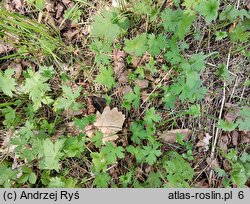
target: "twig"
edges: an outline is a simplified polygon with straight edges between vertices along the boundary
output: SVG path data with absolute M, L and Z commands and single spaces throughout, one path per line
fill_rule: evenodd
M 238 9 L 240 4 L 240 0 L 238 0 L 237 3 L 236 9 Z
M 207 62 L 206 63 L 206 64 L 212 66 L 213 67 L 217 67 L 217 65 Z M 236 77 L 237 77 L 237 74 L 234 73 L 230 71 L 228 71 L 228 72 Z
M 38 23 L 41 23 L 43 15 L 43 13 L 41 12 L 39 12 L 38 17 Z
M 246 85 L 244 85 L 240 98 L 240 102 L 241 102 L 244 95 L 245 89 L 246 89 Z M 245 83 L 248 79 L 248 76 L 247 79 L 246 78 Z
M 211 163 L 208 163 L 210 164 L 206 164 L 208 165 L 204 168 L 203 169 L 196 177 L 190 185 L 192 188 L 193 185 L 196 181 L 202 174 L 204 172 L 208 169 L 207 168 L 211 166 Z
M 233 96 L 236 88 L 238 84 L 238 76 L 235 80 L 235 85 L 234 83 L 233 89 L 228 102 L 230 103 Z
M 160 84 L 161 86 L 162 81 L 168 76 L 169 76 L 172 70 L 172 67 L 159 82 L 155 87 L 152 92 L 151 92 L 140 106 L 141 107 L 147 102 L 150 97 L 159 87 Z
M 215 150 L 217 143 L 219 135 L 219 131 L 220 129 L 218 126 L 215 133 L 214 141 L 212 145 L 211 154 L 210 158 L 212 162 L 213 158 L 214 160 Z M 221 106 L 219 114 L 219 120 L 221 119 L 224 106 L 225 102 L 226 94 L 226 83 L 224 80 L 223 90 L 223 94 L 222 99 Z M 227 60 L 226 69 L 228 70 L 230 58 L 231 49 L 230 47 Z M 213 171 L 211 171 L 209 177 L 210 183 L 212 178 L 213 172 Z
M 152 103 L 148 103 L 150 104 L 147 104 L 143 111 L 141 113 L 139 117 L 141 117 L 144 113 L 150 106 Z
M 106 169 L 106 172 L 115 167 L 116 165 L 117 167 L 117 161 L 115 164 Z

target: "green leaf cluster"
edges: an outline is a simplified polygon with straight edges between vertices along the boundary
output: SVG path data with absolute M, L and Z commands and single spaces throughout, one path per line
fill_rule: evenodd
M 62 140 L 58 140 L 54 143 L 49 139 L 45 139 L 42 143 L 42 160 L 39 161 L 40 168 L 42 169 L 55 170 L 58 172 L 60 168 L 60 160 L 63 155 L 63 153 L 62 152 L 65 140 L 61 139 Z
M 99 37 L 101 39 L 108 40 L 106 41 L 112 42 L 116 39 L 115 38 L 123 32 L 127 30 L 129 23 L 128 19 L 126 17 L 122 17 L 118 15 L 118 14 L 115 10 L 113 11 L 104 10 L 101 14 L 94 15 L 93 20 L 91 34 L 93 36 Z
M 184 39 L 185 35 L 189 30 L 196 16 L 194 11 L 190 10 L 186 11 L 178 10 L 172 10 L 171 8 L 167 8 L 161 13 L 162 23 L 163 26 L 165 31 L 173 33 L 174 35 L 180 39 Z
M 124 100 L 122 104 L 122 107 L 126 108 L 128 110 L 132 109 L 131 108 L 131 104 L 135 109 L 139 107 L 140 99 L 140 88 L 137 84 L 134 88 L 134 92 L 130 92 L 124 95 L 123 100 Z
M 57 99 L 54 103 L 54 107 L 55 111 L 62 109 L 67 110 L 71 109 L 75 111 L 79 111 L 82 107 L 82 104 L 76 102 L 76 100 L 80 95 L 82 89 L 83 88 L 79 87 L 75 90 L 74 91 L 69 87 L 65 85 L 63 85 L 62 88 L 63 92 L 62 96 L 57 98 Z
M 116 83 L 114 78 L 113 75 L 113 71 L 111 67 L 101 67 L 100 69 L 100 73 L 98 74 L 96 78 L 96 82 L 98 82 L 100 84 L 104 85 L 109 89 L 111 89 L 115 84 Z
M 185 161 L 181 155 L 174 151 L 171 151 L 167 153 L 163 160 L 163 165 L 167 173 L 167 177 L 166 177 L 168 181 L 166 185 L 165 183 L 165 187 L 178 188 L 186 188 L 190 187 L 188 183 L 188 182 L 192 180 L 195 174 L 194 171 L 188 162 Z
M 228 187 L 232 184 L 236 185 L 240 188 L 245 187 L 245 185 L 247 181 L 250 177 L 250 156 L 248 153 L 244 152 L 243 152 L 240 157 L 235 149 L 229 149 L 226 155 L 223 156 L 230 162 L 230 166 L 231 168 L 229 174 L 227 174 L 224 170 L 219 168 L 217 169 L 216 170 L 219 176 L 223 178 L 223 183 L 224 187 Z
M 124 158 L 124 150 L 122 146 L 115 147 L 113 143 L 109 142 L 108 142 L 103 146 L 101 147 L 100 152 L 92 152 L 91 154 L 94 171 L 97 173 L 106 171 L 108 165 L 115 163 L 117 160 L 117 158 L 121 159 Z
M 53 102 L 53 98 L 52 100 L 51 97 L 47 96 L 47 92 L 51 91 L 51 89 L 48 83 L 46 82 L 50 79 L 49 78 L 44 76 L 39 72 L 35 72 L 29 69 L 27 72 L 27 77 L 25 81 L 25 83 L 23 87 L 24 92 L 29 94 L 29 98 L 33 101 L 33 107 L 36 112 L 42 105 L 43 104 L 49 104 Z

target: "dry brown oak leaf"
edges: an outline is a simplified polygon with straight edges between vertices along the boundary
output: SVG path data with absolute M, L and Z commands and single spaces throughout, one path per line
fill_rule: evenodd
M 190 135 L 191 135 L 192 131 L 188 129 L 176 129 L 172 130 L 169 130 L 171 131 L 167 130 L 165 131 L 160 135 L 160 139 L 165 143 L 169 143 L 172 144 L 177 142 L 177 133 L 182 135 L 184 136 L 183 140 L 186 141 Z
M 204 147 L 206 151 L 209 150 L 210 139 L 213 137 L 211 136 L 207 133 L 206 133 L 204 138 L 198 141 L 199 142 L 195 145 L 198 147 Z
M 115 134 L 123 129 L 122 128 L 122 127 L 125 120 L 125 115 L 118 111 L 117 107 L 112 109 L 108 106 L 106 106 L 101 115 L 98 111 L 96 117 L 96 121 L 94 124 L 94 125 L 97 129 L 103 133 L 103 143 L 107 142 L 108 141 L 113 141 L 117 139 L 119 137 Z

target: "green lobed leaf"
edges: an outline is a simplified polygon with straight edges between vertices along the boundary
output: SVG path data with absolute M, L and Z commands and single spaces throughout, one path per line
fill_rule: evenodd
M 97 188 L 107 188 L 110 180 L 111 180 L 111 178 L 108 173 L 104 173 L 96 175 L 94 180 L 93 184 L 96 185 Z
M 104 85 L 109 89 L 111 89 L 115 84 L 115 80 L 113 76 L 113 71 L 111 67 L 105 68 L 106 67 L 101 67 L 100 70 L 100 72 L 96 78 L 96 82 L 98 82 L 100 84 Z
M 196 9 L 200 14 L 204 16 L 207 23 L 209 23 L 217 18 L 218 14 L 219 4 L 220 6 L 220 0 L 203 0 L 196 8 Z
M 250 108 L 244 107 L 246 108 L 242 108 L 239 113 L 240 118 L 237 121 L 237 122 L 239 125 L 239 130 L 242 131 L 250 131 Z
M 135 54 L 137 56 L 142 56 L 147 50 L 147 37 L 146 33 L 142 33 L 144 34 L 141 34 L 137 36 L 133 39 L 130 40 L 126 39 L 125 42 L 125 48 L 124 48 L 126 52 L 132 55 Z
M 237 25 L 235 29 L 229 34 L 231 40 L 235 42 L 239 41 L 240 42 L 245 42 L 249 39 L 250 35 L 250 34 L 247 30 L 243 25 Z
M 33 107 L 35 111 L 39 109 L 42 105 L 42 103 L 47 104 L 51 103 L 53 100 L 46 96 L 45 94 L 50 91 L 51 91 L 49 84 L 47 83 L 48 79 L 47 77 L 43 77 L 40 72 L 33 72 L 32 70 L 28 70 L 28 73 L 29 77 L 25 79 L 25 84 L 23 88 L 26 93 L 30 93 L 29 94 L 30 99 L 33 101 Z
M 162 119 L 160 115 L 156 113 L 155 108 L 153 107 L 149 109 L 146 111 L 146 113 L 144 119 L 147 125 L 148 124 L 152 124 L 154 122 L 158 122 Z
M 57 98 L 57 99 L 54 103 L 54 108 L 56 111 L 62 109 L 68 110 L 71 109 L 75 111 L 79 111 L 82 106 L 83 105 L 77 102 L 76 103 L 76 99 L 80 96 L 80 93 L 82 89 L 80 86 L 75 90 L 74 91 L 69 87 L 65 85 L 63 85 L 62 88 L 63 92 L 62 96 Z
M 71 157 L 80 157 L 84 151 L 85 149 L 84 144 L 85 146 L 85 138 L 81 136 L 77 136 L 79 137 L 70 137 L 65 140 L 63 151 L 64 151 L 66 155 L 64 156 Z
M 162 24 L 165 30 L 165 31 L 170 32 L 175 32 L 177 27 L 179 23 L 179 21 L 181 21 L 183 15 L 183 11 L 179 10 L 177 10 L 175 11 L 169 8 L 165 9 L 161 14 L 161 17 L 163 21 Z
M 14 70 L 12 69 L 6 69 L 4 73 L 2 74 L 0 71 L 0 90 L 5 94 L 11 97 L 13 96 L 13 92 L 17 89 L 15 88 L 16 84 L 15 79 L 11 76 L 14 74 Z
M 138 122 L 134 122 L 130 127 L 130 129 L 132 133 L 131 139 L 134 143 L 139 144 L 140 144 L 141 140 L 146 139 L 147 139 L 148 134 L 147 133 L 147 132 L 142 124 Z
M 162 52 L 160 51 L 165 49 L 166 41 L 166 40 L 164 36 L 160 34 L 161 35 L 155 36 L 154 34 L 150 34 L 149 36 L 148 34 L 148 40 L 149 52 L 152 56 L 156 56 L 160 54 Z
M 227 32 L 219 31 L 218 31 L 214 34 L 216 35 L 216 39 L 214 40 L 219 41 L 227 37 Z
M 100 14 L 98 14 L 94 16 L 92 26 L 91 35 L 106 39 L 111 42 L 113 42 L 116 37 L 120 34 L 120 28 L 114 21 L 114 17 L 115 17 L 112 11 L 110 11 L 106 10 Z
M 218 127 L 225 131 L 230 131 L 234 130 L 237 126 L 239 124 L 231 122 L 223 120 L 220 120 L 218 124 Z
M 149 165 L 153 165 L 156 161 L 158 156 L 160 156 L 162 154 L 160 150 L 159 150 L 157 146 L 151 147 L 153 146 L 144 146 L 142 150 L 142 154 L 145 156 L 145 160 Z
M 122 106 L 123 107 L 127 109 L 128 110 L 132 109 L 131 108 L 131 103 L 135 109 L 139 107 L 140 97 L 140 88 L 137 84 L 134 88 L 134 92 L 130 92 L 124 95 L 123 99 L 124 99 Z
M 43 159 L 39 162 L 41 170 L 42 169 L 55 170 L 58 172 L 60 168 L 60 160 L 63 155 L 62 151 L 64 144 L 65 140 L 61 139 L 62 140 L 58 140 L 54 143 L 47 138 L 47 139 L 42 142 L 43 150 L 42 155 L 43 153 Z
M 65 186 L 65 184 L 60 177 L 52 177 L 54 178 L 50 178 L 50 181 L 48 185 L 48 188 L 64 188 Z
M 103 139 L 103 135 L 102 132 L 96 131 L 94 135 L 90 137 L 91 142 L 93 142 L 96 148 L 97 147 L 98 148 L 99 147 L 103 144 L 102 139 Z

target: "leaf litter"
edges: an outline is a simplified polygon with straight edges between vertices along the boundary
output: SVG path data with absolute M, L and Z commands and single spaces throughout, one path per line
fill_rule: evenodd
M 94 125 L 97 129 L 103 133 L 103 143 L 110 141 L 115 141 L 118 137 L 117 133 L 122 130 L 122 127 L 124 123 L 125 119 L 125 115 L 118 111 L 117 107 L 112 109 L 108 106 L 106 106 L 103 111 L 102 114 L 99 112 L 97 112 L 96 117 L 96 121 L 94 124 Z
M 161 140 L 165 143 L 168 143 L 173 144 L 177 142 L 177 135 L 179 134 L 183 136 L 184 136 L 183 139 L 185 142 L 191 134 L 192 132 L 192 131 L 188 129 L 175 129 L 170 131 L 168 130 L 165 131 L 159 136 Z
M 199 140 L 197 144 L 196 143 L 196 147 L 201 147 L 205 148 L 205 151 L 208 151 L 209 149 L 210 139 L 211 141 L 212 136 L 211 136 L 207 133 L 205 133 L 205 137 L 203 139 Z

